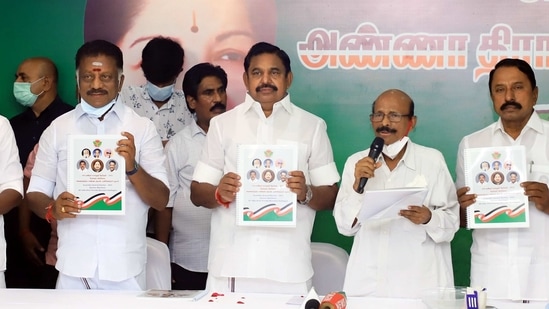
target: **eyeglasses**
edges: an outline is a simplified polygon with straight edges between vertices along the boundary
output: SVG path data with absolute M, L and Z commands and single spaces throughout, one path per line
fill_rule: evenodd
M 399 113 L 393 112 L 386 114 L 382 112 L 375 112 L 377 113 L 370 114 L 370 120 L 374 122 L 380 122 L 387 116 L 390 122 L 400 122 L 402 118 L 402 117 L 406 116 L 406 117 L 410 116 L 410 114 L 406 114 L 404 115 Z

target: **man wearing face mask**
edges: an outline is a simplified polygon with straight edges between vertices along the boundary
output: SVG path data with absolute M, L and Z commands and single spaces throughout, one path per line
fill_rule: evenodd
M 376 136 L 384 140 L 383 152 L 378 161 L 368 156 L 369 149 L 355 153 L 347 159 L 344 168 L 341 185 L 333 212 L 339 232 L 344 235 L 355 236 L 345 277 L 344 289 L 349 296 L 401 297 L 415 298 L 421 296 L 421 290 L 438 287 L 450 287 L 454 286 L 450 246 L 450 242 L 459 226 L 458 205 L 452 179 L 443 156 L 439 151 L 413 143 L 407 135 L 415 127 L 417 119 L 414 113 L 414 102 L 407 94 L 399 90 L 393 89 L 384 92 L 374 101 L 370 118 Z M 359 182 L 362 177 L 369 178 L 363 191 L 408 187 L 425 187 L 429 190 L 422 205 L 411 205 L 404 203 L 399 207 L 400 211 L 390 218 L 361 220 L 357 218 L 363 203 L 373 204 L 378 201 L 364 201 L 364 194 L 358 193 Z
M 74 110 L 54 120 L 41 137 L 27 194 L 30 208 L 41 217 L 49 221 L 57 220 L 59 242 L 56 267 L 59 271 L 57 289 L 96 289 L 141 290 L 145 288 L 146 244 L 145 230 L 148 207 L 163 210 L 168 202 L 169 192 L 166 170 L 164 166 L 165 157 L 159 136 L 154 125 L 150 120 L 140 116 L 120 101 L 119 92 L 124 80 L 122 51 L 115 45 L 102 39 L 85 43 L 79 48 L 76 55 L 76 72 L 80 102 Z M 116 134 L 120 136 L 114 151 L 124 158 L 124 165 L 117 166 L 126 172 L 125 199 L 127 209 L 124 216 L 79 216 L 83 201 L 67 190 L 67 149 L 68 133 L 81 135 Z
M 50 59 L 41 57 L 35 57 L 24 60 L 18 67 L 13 88 L 13 93 L 17 102 L 25 107 L 24 111 L 11 119 L 10 123 L 14 132 L 21 164 L 25 166 L 29 155 L 45 129 L 59 116 L 73 109 L 73 107 L 65 103 L 58 95 L 57 89 L 58 73 L 56 66 Z M 8 251 L 6 279 L 7 286 L 11 288 L 41 288 L 54 287 L 56 278 L 55 269 L 44 265 L 44 252 L 49 240 L 51 229 L 48 223 L 32 214 L 25 201 L 5 215 L 6 238 L 8 243 Z M 28 184 L 28 179 L 24 180 L 25 190 Z
M 166 144 L 168 140 L 185 126 L 191 123 L 194 119 L 185 102 L 183 91 L 174 89 L 175 83 L 178 76 L 183 71 L 184 52 L 181 46 L 176 42 L 170 39 L 161 37 L 156 37 L 149 41 L 142 51 L 142 60 L 141 65 L 144 75 L 147 80 L 146 84 L 141 86 L 130 86 L 123 88 L 120 94 L 123 102 L 132 108 L 140 115 L 151 119 L 155 125 L 164 145 Z

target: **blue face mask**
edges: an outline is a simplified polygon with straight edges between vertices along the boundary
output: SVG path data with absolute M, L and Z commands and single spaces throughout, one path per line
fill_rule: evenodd
M 99 108 L 97 108 L 93 106 L 88 103 L 82 98 L 80 99 L 80 103 L 82 108 L 85 113 L 91 116 L 98 118 L 102 117 L 116 102 L 117 96 L 115 99 L 104 106 Z
M 174 84 L 169 85 L 161 88 L 147 81 L 146 88 L 147 91 L 150 97 L 155 101 L 164 101 L 166 100 L 173 94 Z
M 13 93 L 15 98 L 17 102 L 26 107 L 30 107 L 33 106 L 37 99 L 44 91 L 43 91 L 38 94 L 34 94 L 31 90 L 31 86 L 35 83 L 43 79 L 45 77 L 42 77 L 37 80 L 33 82 L 14 82 Z

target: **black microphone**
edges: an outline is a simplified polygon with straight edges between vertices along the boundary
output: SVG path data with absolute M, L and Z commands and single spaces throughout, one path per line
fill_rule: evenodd
M 369 152 L 368 157 L 373 158 L 375 162 L 381 153 L 384 145 L 384 141 L 381 137 L 376 137 L 371 144 Z M 357 189 L 357 192 L 361 194 L 364 192 L 364 188 L 367 182 L 368 178 L 364 177 L 360 177 L 359 185 Z
M 314 299 L 309 299 L 305 304 L 305 305 L 304 309 L 319 309 L 320 305 L 320 302 L 318 300 Z

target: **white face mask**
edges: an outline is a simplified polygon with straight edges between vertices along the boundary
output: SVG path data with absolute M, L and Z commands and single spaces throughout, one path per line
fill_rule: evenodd
M 388 157 L 392 160 L 397 156 L 407 143 L 409 139 L 408 136 L 404 136 L 403 138 L 390 145 L 384 145 L 383 150 L 383 154 Z
M 42 77 L 37 80 L 33 82 L 14 82 L 13 93 L 15 98 L 17 102 L 26 107 L 30 107 L 33 106 L 37 99 L 44 91 L 43 91 L 38 94 L 34 94 L 31 90 L 31 86 L 35 83 L 43 79 L 45 77 Z
M 113 100 L 104 106 L 99 108 L 97 108 L 87 103 L 82 97 L 80 103 L 82 108 L 85 113 L 91 116 L 98 118 L 102 116 L 115 104 L 117 98 L 116 96 Z
M 172 84 L 161 88 L 147 81 L 146 88 L 149 95 L 153 100 L 158 101 L 164 101 L 168 99 L 173 93 L 174 88 L 175 84 Z

